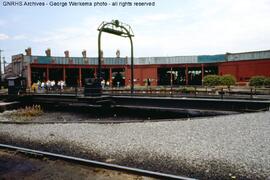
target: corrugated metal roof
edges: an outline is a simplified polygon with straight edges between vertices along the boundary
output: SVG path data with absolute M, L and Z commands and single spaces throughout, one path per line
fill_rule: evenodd
M 139 65 L 148 64 L 178 64 L 193 63 L 197 63 L 197 56 L 172 56 L 170 57 L 144 57 L 134 58 L 134 64 L 141 64 Z M 130 62 L 130 57 L 129 59 L 129 64 Z
M 202 55 L 198 56 L 198 62 L 200 63 L 215 62 L 222 62 L 226 60 L 225 58 L 225 54 L 220 54 L 216 55 Z
M 228 61 L 232 61 L 247 60 L 265 59 L 270 59 L 270 50 L 266 51 L 256 51 L 252 52 L 236 53 L 228 53 L 227 56 Z
M 98 63 L 98 58 L 96 57 L 85 58 L 81 57 L 73 57 L 67 58 L 63 57 L 59 57 L 35 56 L 24 56 L 24 61 L 31 63 L 46 64 L 82 64 L 97 65 Z M 113 65 L 123 65 L 127 64 L 126 59 L 127 58 L 113 58 L 107 57 L 109 58 L 104 58 L 104 64 Z
M 266 51 L 258 51 L 252 52 L 236 53 L 232 53 L 212 55 L 187 56 L 179 56 L 157 57 L 142 57 L 134 58 L 134 65 L 159 64 L 180 64 L 203 63 L 219 62 L 228 61 L 250 60 L 261 59 L 270 59 L 270 50 Z M 68 58 L 62 57 L 57 57 L 51 56 L 53 57 L 41 56 L 24 56 L 24 61 L 26 62 L 44 64 L 53 64 L 51 63 L 60 64 L 81 64 L 98 65 L 98 57 L 90 57 L 86 58 L 80 57 L 72 57 Z M 111 65 L 121 65 L 130 64 L 131 62 L 130 58 L 126 58 L 106 57 L 104 60 L 104 64 Z M 13 56 L 14 60 L 17 56 Z

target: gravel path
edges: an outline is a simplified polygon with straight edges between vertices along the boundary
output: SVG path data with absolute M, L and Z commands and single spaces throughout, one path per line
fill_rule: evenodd
M 229 179 L 234 178 L 241 179 L 263 179 L 270 178 L 270 112 L 268 112 L 223 116 L 224 117 L 203 118 L 196 120 L 179 121 L 125 124 L 66 124 L 24 125 L 16 125 L 0 124 L 0 140 L 13 141 L 22 140 L 25 142 L 39 142 L 43 145 L 62 143 L 75 147 L 79 146 L 82 150 L 76 152 L 88 154 L 96 158 L 102 158 L 106 161 L 125 165 L 126 164 L 142 168 L 147 168 L 153 170 L 160 170 L 173 173 L 205 179 L 209 178 L 213 179 L 224 178 Z

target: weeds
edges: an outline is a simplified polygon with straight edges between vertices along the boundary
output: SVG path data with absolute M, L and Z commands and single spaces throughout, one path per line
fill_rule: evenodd
M 44 113 L 40 105 L 34 105 L 30 106 L 27 106 L 23 108 L 21 108 L 9 114 L 9 118 L 10 117 L 16 121 L 30 120 L 31 119 L 35 117 L 40 116 Z

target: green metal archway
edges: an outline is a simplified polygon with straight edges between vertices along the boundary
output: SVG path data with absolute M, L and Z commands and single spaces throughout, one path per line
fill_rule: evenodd
M 123 37 L 127 37 L 130 39 L 131 49 L 131 94 L 133 94 L 134 90 L 134 65 L 133 60 L 134 62 L 133 53 L 133 44 L 132 37 L 134 37 L 133 31 L 129 25 L 122 23 L 121 23 L 117 20 L 113 20 L 110 22 L 102 22 L 100 26 L 98 28 L 99 33 L 98 38 L 98 70 L 97 77 L 99 82 L 101 82 L 101 69 L 102 71 L 101 64 L 101 36 L 102 32 L 104 32 L 112 34 Z

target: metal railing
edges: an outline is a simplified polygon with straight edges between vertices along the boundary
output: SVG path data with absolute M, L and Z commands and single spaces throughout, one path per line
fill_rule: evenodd
M 220 99 L 227 98 L 238 98 L 253 99 L 255 98 L 270 99 L 270 88 L 257 88 L 251 87 L 247 88 L 239 87 L 233 87 L 229 88 L 225 87 L 215 87 L 193 86 L 183 86 L 179 87 L 163 86 L 159 86 L 155 87 L 138 87 L 134 88 L 134 95 L 139 96 L 156 96 L 191 97 L 205 97 L 222 98 Z M 65 94 L 65 95 L 84 96 L 84 87 L 66 87 L 63 89 L 56 88 L 48 89 L 44 89 L 28 90 L 26 94 L 56 94 L 60 95 Z M 102 95 L 108 95 L 112 96 L 123 95 L 130 95 L 130 88 L 124 87 L 118 87 L 120 88 L 112 87 L 106 87 L 102 89 Z M 93 96 L 97 96 L 94 93 Z

